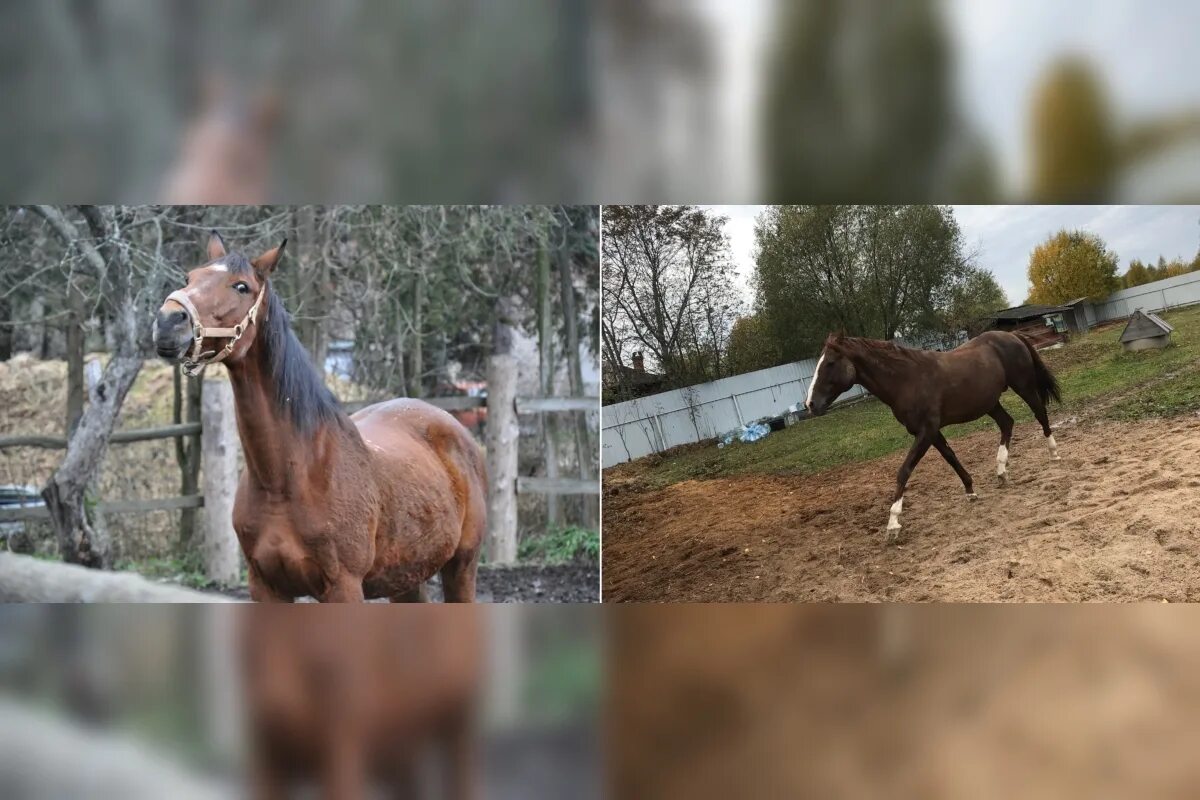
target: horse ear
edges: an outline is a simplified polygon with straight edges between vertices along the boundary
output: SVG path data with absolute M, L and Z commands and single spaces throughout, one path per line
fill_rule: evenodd
M 252 260 L 252 265 L 261 275 L 266 276 L 270 275 L 276 267 L 287 241 L 285 237 L 282 242 L 276 247 L 266 252 L 260 256 Z
M 227 254 L 225 244 L 219 233 L 214 228 L 211 232 L 207 247 L 207 254 L 210 261 L 214 261 L 223 257 Z

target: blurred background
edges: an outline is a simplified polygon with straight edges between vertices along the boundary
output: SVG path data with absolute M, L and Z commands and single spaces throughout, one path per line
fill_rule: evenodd
M 0 140 L 0 197 L 8 201 L 331 202 L 959 202 L 1182 202 L 1194 200 L 1200 150 L 1200 58 L 1189 37 L 1200 21 L 1200 8 L 1186 0 L 1099 0 L 1082 9 L 1074 0 L 917 0 L 907 3 L 643 0 L 520 0 L 503 6 L 468 0 L 390 4 L 367 0 L 244 3 L 116 0 L 16 0 L 0 9 L 0 98 L 8 112 Z
M 63 798 L 208 798 L 266 796 L 268 787 L 310 788 L 308 794 L 279 796 L 370 797 L 599 798 L 600 792 L 597 717 L 601 691 L 599 617 L 582 607 L 326 607 L 302 609 L 139 606 L 134 614 L 114 607 L 10 606 L 0 610 L 0 795 L 11 800 Z

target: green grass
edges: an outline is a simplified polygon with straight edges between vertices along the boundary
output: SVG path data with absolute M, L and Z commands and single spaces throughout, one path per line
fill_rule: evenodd
M 577 527 L 569 527 L 550 533 L 527 536 L 520 542 L 518 549 L 518 558 L 522 561 L 539 561 L 544 563 L 557 564 L 566 563 L 577 560 L 598 561 L 600 551 L 600 540 L 598 531 Z
M 147 578 L 169 580 L 187 587 L 199 590 L 211 588 L 211 584 L 198 562 L 198 559 L 172 556 L 170 557 L 158 557 L 134 560 L 126 560 L 115 565 L 117 570 L 136 572 Z
M 1043 352 L 1043 357 L 1059 379 L 1064 403 L 1051 408 L 1051 418 L 1097 410 L 1105 418 L 1128 420 L 1181 414 L 1200 410 L 1200 306 L 1161 315 L 1174 326 L 1173 345 L 1163 350 L 1124 353 L 1119 341 L 1123 325 L 1075 337 L 1062 349 Z M 633 471 L 648 488 L 657 488 L 685 480 L 753 474 L 810 474 L 846 464 L 869 460 L 908 448 L 913 440 L 881 402 L 872 399 L 835 409 L 823 417 L 807 420 L 749 445 L 736 442 L 720 450 L 712 442 L 683 447 L 663 456 L 652 456 L 615 469 Z M 1010 391 L 1000 401 L 1018 423 L 1033 421 L 1032 411 Z M 948 439 L 996 427 L 990 417 L 943 429 Z

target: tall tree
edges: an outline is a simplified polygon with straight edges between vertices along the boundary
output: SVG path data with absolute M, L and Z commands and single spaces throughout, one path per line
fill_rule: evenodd
M 730 277 L 732 269 L 724 226 L 727 219 L 690 206 L 605 206 L 603 217 L 602 281 L 605 305 L 603 327 L 605 358 L 619 374 L 632 350 L 644 351 L 675 386 L 705 381 L 721 376 L 721 357 L 740 303 Z
M 139 321 L 145 318 L 137 306 L 128 250 L 121 246 L 121 227 L 116 210 L 111 207 L 81 207 L 80 212 L 86 222 L 87 235 L 59 208 L 37 205 L 36 210 L 68 247 L 77 249 L 100 281 L 114 316 L 114 350 L 102 375 L 91 393 L 90 402 L 69 437 L 66 455 L 47 483 L 42 492 L 65 561 L 106 568 L 112 564 L 112 544 L 103 525 L 85 509 L 85 495 L 101 464 L 121 405 L 142 364 Z
M 960 231 L 950 208 L 934 206 L 773 206 L 764 211 L 756 223 L 756 305 L 765 325 L 787 359 L 810 357 L 830 330 L 842 330 L 852 335 L 889 339 L 900 333 L 939 330 L 950 290 L 967 276 L 970 258 L 964 253 Z
M 1029 303 L 1056 304 L 1081 297 L 1099 301 L 1120 287 L 1117 273 L 1118 256 L 1109 249 L 1097 235 L 1088 232 L 1060 230 L 1032 251 L 1028 268 L 1028 276 L 1031 286 Z

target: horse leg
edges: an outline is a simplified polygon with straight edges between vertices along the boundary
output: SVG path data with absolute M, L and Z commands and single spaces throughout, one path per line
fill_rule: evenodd
M 444 760 L 445 770 L 445 796 L 454 800 L 472 800 L 479 796 L 477 775 L 478 769 L 476 747 L 477 732 L 473 716 L 468 710 L 455 715 L 442 735 L 446 751 Z
M 254 602 L 265 603 L 293 603 L 295 598 L 277 592 L 266 582 L 252 560 L 248 560 L 248 581 L 250 597 Z
M 945 438 L 939 431 L 933 441 L 933 445 L 954 470 L 959 477 L 963 484 L 966 496 L 970 501 L 978 498 L 974 492 L 972 479 L 970 475 L 961 464 Z
M 319 600 L 325 603 L 362 603 L 365 599 L 361 577 L 354 576 L 344 571 L 329 581 Z
M 359 798 L 367 796 L 368 784 L 365 743 L 351 731 L 333 730 L 328 738 L 324 755 L 324 762 L 321 766 L 321 796 L 328 798 Z
M 896 489 L 887 527 L 887 538 L 888 542 L 897 540 L 901 526 L 899 522 L 899 516 L 903 508 L 903 498 L 907 481 L 915 467 L 932 443 L 933 436 L 923 431 L 916 439 L 898 472 Z
M 443 591 L 443 601 L 449 603 L 475 603 L 476 578 L 479 550 L 468 552 L 458 552 L 440 569 Z
M 1007 412 L 999 402 L 996 407 L 988 413 L 999 426 L 1001 435 L 1001 439 L 997 454 L 997 477 L 1001 486 L 1007 482 L 1007 471 L 1008 449 L 1014 424 L 1014 420 Z
M 1031 389 L 1016 392 L 1032 410 L 1037 420 L 1041 424 L 1044 436 L 1050 451 L 1052 460 L 1060 460 L 1055 440 L 1050 427 L 1045 405 L 1035 391 Z
M 421 583 L 415 588 L 405 592 L 394 594 L 390 597 L 391 602 L 396 603 L 424 603 L 428 602 L 428 598 L 425 584 Z

